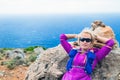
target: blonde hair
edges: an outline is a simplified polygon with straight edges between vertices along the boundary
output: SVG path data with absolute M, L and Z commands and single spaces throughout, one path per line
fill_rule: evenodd
M 78 44 L 80 44 L 80 41 L 79 41 L 82 34 L 85 33 L 89 34 L 91 36 L 92 42 L 92 44 L 95 40 L 95 37 L 92 30 L 88 28 L 84 28 L 78 35 Z

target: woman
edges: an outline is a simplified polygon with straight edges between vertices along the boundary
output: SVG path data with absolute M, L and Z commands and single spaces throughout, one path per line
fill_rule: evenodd
M 92 70 L 94 69 L 97 63 L 101 60 L 111 51 L 112 47 L 114 44 L 114 43 L 113 39 L 109 39 L 98 36 L 94 36 L 92 32 L 89 30 L 83 30 L 80 34 L 76 35 L 78 34 L 61 34 L 60 38 L 61 44 L 67 53 L 69 54 L 71 50 L 75 48 L 76 47 L 74 47 L 66 41 L 68 40 L 66 39 L 77 38 L 78 38 L 79 48 L 77 47 L 78 48 L 77 51 L 76 55 L 74 57 L 72 64 L 72 68 L 70 70 L 66 71 L 66 72 L 63 77 L 62 80 L 92 80 L 90 74 L 88 74 L 85 70 L 86 65 L 87 61 L 87 57 L 86 59 L 88 52 L 89 51 L 90 51 L 94 53 L 95 55 L 95 60 L 94 58 L 92 65 L 91 63 L 92 69 Z M 93 49 L 93 44 L 95 39 L 101 42 L 107 44 L 100 49 L 94 48 Z

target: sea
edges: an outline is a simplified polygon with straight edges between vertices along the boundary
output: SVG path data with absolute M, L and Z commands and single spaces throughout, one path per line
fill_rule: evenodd
M 89 27 L 90 29 L 91 23 L 95 20 L 100 20 L 104 22 L 104 24 L 110 26 L 113 30 L 115 34 L 115 36 L 118 42 L 120 42 L 120 14 L 116 13 L 111 13 L 107 14 L 54 14 L 36 15 L 0 15 L 0 48 L 24 48 L 32 46 L 42 46 L 46 48 L 49 48 L 57 46 L 60 43 L 59 38 L 60 34 L 64 33 L 67 34 L 77 34 L 81 32 L 85 27 Z

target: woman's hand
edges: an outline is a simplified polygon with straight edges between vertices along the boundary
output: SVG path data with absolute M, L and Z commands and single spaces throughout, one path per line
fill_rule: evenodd
M 95 40 L 96 40 L 102 43 L 106 43 L 110 38 L 103 37 L 96 34 L 94 34 L 94 36 Z

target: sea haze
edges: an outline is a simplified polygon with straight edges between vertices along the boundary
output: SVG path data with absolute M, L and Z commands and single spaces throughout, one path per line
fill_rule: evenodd
M 63 33 L 78 33 L 85 27 L 90 27 L 92 21 L 93 22 L 95 20 L 102 20 L 106 25 L 111 26 L 113 30 L 116 35 L 116 39 L 120 42 L 120 15 L 118 14 L 76 14 L 72 15 L 73 14 L 69 15 L 45 15 L 27 16 L 7 16 L 0 16 L 0 48 L 23 48 L 31 46 L 43 46 L 47 48 L 51 47 L 55 47 L 56 46 L 60 43 L 59 40 L 59 35 Z

